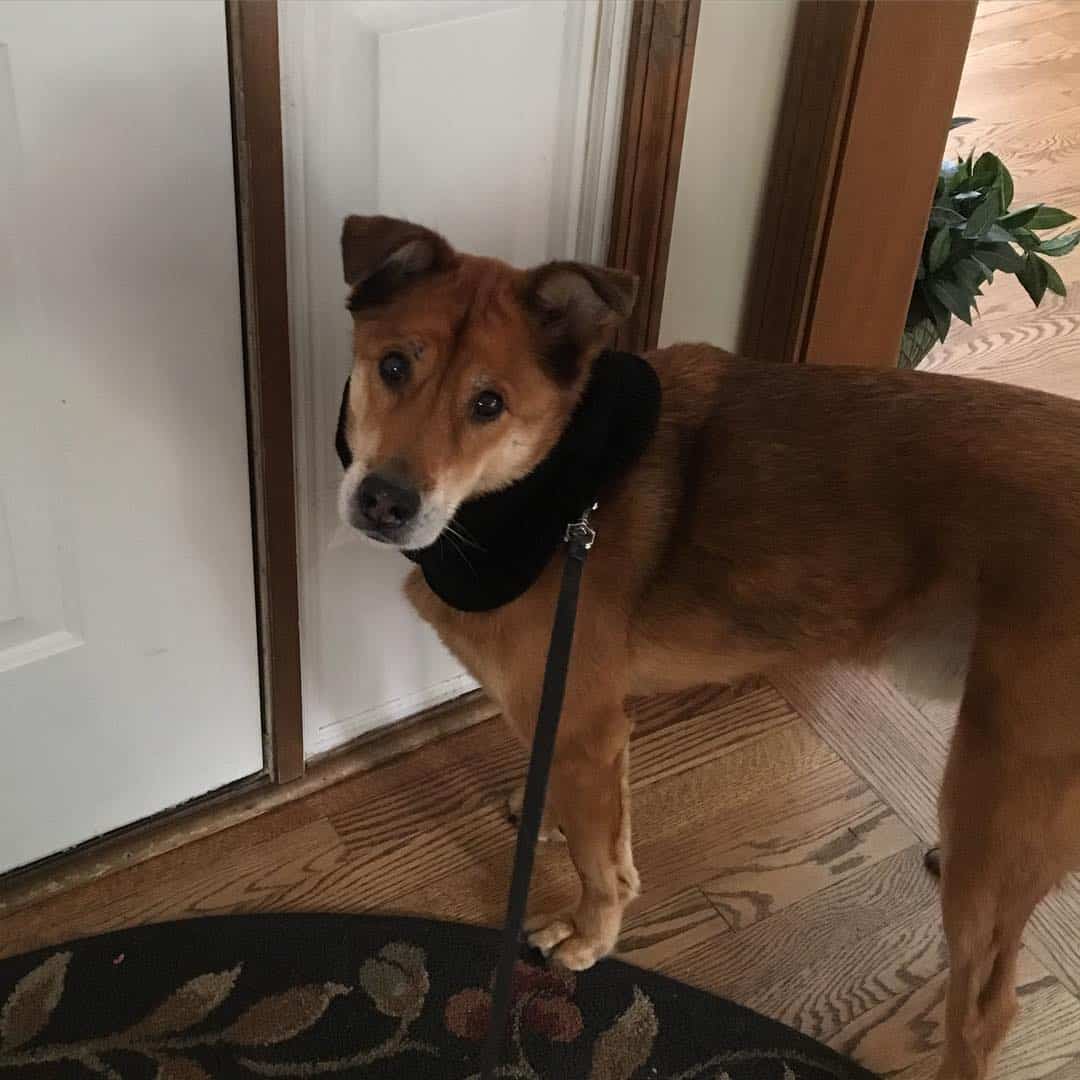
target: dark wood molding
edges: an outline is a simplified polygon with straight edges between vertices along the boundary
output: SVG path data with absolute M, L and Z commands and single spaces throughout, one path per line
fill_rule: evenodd
M 935 180 L 940 163 L 975 10 L 975 0 L 801 0 L 747 298 L 739 350 L 748 357 L 769 361 L 894 366 Z
M 253 502 L 262 689 L 269 774 L 278 784 L 295 780 L 304 774 L 290 347 L 289 338 L 277 6 L 272 0 L 226 0 L 227 16 L 248 397 L 248 416 Z
M 619 347 L 640 351 L 655 347 L 658 338 L 675 201 L 701 0 L 635 0 L 624 100 L 620 153 L 616 179 L 609 264 L 635 273 L 639 279 L 639 291 L 634 313 L 618 334 Z
M 801 358 L 838 158 L 849 115 L 854 77 L 861 52 L 870 0 L 802 0 L 798 6 L 785 87 L 763 203 L 738 349 L 742 355 L 768 361 L 790 362 Z
M 847 126 L 840 153 L 801 359 L 815 363 L 895 367 L 916 271 L 925 238 L 927 217 L 943 155 L 977 6 L 976 0 L 907 0 L 903 4 L 877 1 L 869 9 Z

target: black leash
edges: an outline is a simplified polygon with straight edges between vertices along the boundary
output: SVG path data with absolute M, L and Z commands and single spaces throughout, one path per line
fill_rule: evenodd
M 573 640 L 581 575 L 586 557 L 596 537 L 587 512 L 566 528 L 567 553 L 545 669 L 538 716 L 521 813 L 488 1030 L 481 1059 L 480 1080 L 493 1080 L 502 1050 L 510 1008 L 513 976 L 520 949 L 520 940 L 538 836 L 543 814 L 546 792 L 555 746 Z

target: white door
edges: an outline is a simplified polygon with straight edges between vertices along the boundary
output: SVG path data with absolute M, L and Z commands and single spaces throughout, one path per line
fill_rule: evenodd
M 0 870 L 26 863 L 261 770 L 262 756 L 224 12 L 222 3 L 5 2 L 0 3 Z
M 574 256 L 602 262 L 607 244 L 630 5 L 622 0 L 354 0 L 316 3 L 288 0 L 281 5 L 291 300 L 295 371 L 305 708 L 305 748 L 309 754 L 327 750 L 357 734 L 461 693 L 475 686 L 399 594 L 408 563 L 396 553 L 375 550 L 337 523 L 335 494 L 340 472 L 332 441 L 342 387 L 350 362 L 349 330 L 339 250 L 340 225 L 348 213 L 380 213 L 410 218 L 442 231 L 458 247 L 525 265 Z

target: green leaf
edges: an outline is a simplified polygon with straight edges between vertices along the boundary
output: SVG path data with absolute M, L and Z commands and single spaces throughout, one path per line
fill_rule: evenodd
M 970 326 L 971 322 L 970 308 L 971 304 L 971 296 L 958 284 L 944 280 L 930 281 L 930 288 L 934 296 L 952 313 Z
M 995 185 L 1001 194 L 1002 209 L 1008 209 L 1012 202 L 1014 195 L 1014 186 L 1011 174 L 1005 165 L 1001 163 L 1001 167 L 998 179 Z
M 1066 287 L 1062 279 L 1056 269 L 1050 263 L 1040 259 L 1047 281 L 1047 288 L 1058 296 L 1065 297 L 1067 293 Z
M 1043 208 L 1043 204 L 1034 204 L 1009 213 L 1000 219 L 999 224 L 1008 229 L 1025 226 L 1030 226 L 1032 220 Z
M 975 122 L 976 118 L 972 117 L 958 116 L 960 117 L 953 117 L 950 123 L 950 130 Z
M 948 226 L 943 226 L 937 231 L 929 247 L 927 259 L 927 266 L 930 272 L 934 273 L 944 264 L 948 257 L 951 245 L 950 230 Z
M 982 244 L 975 251 L 980 262 L 990 269 L 999 270 L 1018 275 L 1024 264 L 1024 257 L 1016 253 L 1010 245 L 1002 243 Z
M 1001 215 L 1001 196 L 996 188 L 991 188 L 983 202 L 978 205 L 972 213 L 965 227 L 963 235 L 967 238 L 980 238 L 990 225 L 995 223 Z
M 963 215 L 952 209 L 944 206 L 936 206 L 931 209 L 929 220 L 929 227 L 939 227 L 945 225 L 955 225 L 964 224 L 966 220 Z
M 1039 211 L 1027 224 L 1030 228 L 1042 230 L 1059 227 L 1076 220 L 1075 216 L 1057 208 L 1040 206 Z
M 983 233 L 978 239 L 990 242 L 1012 243 L 1015 237 L 997 223 L 992 223 Z
M 1011 203 L 1014 191 L 1013 181 L 1008 169 L 994 154 L 988 152 L 982 154 L 976 162 L 972 171 L 972 182 L 974 187 L 985 190 L 990 189 L 999 191 L 1002 208 L 1007 208 Z
M 925 284 L 917 285 L 921 297 L 934 323 L 939 341 L 944 342 L 951 324 L 951 316 L 945 305 L 932 294 Z
M 995 185 L 999 180 L 1004 167 L 997 156 L 989 152 L 984 152 L 977 159 L 972 170 L 971 177 L 974 185 L 982 189 L 986 189 Z
M 974 295 L 979 295 L 979 286 L 987 278 L 986 269 L 972 257 L 966 257 L 959 260 L 952 269 L 953 275 L 963 288 Z
M 1041 240 L 1037 250 L 1042 254 L 1060 257 L 1069 253 L 1080 243 L 1080 231 L 1069 232 L 1050 239 Z
M 969 258 L 980 270 L 986 282 L 992 284 L 994 277 L 993 269 L 986 265 L 984 261 L 973 255 Z
M 1022 247 L 1026 252 L 1037 248 L 1040 242 L 1039 238 L 1033 232 L 1028 229 L 1022 228 L 1016 228 L 1012 230 L 1012 239 Z
M 931 351 L 938 340 L 937 332 L 932 321 L 927 317 L 918 322 L 914 323 L 906 328 L 902 338 L 897 366 L 908 369 L 913 368 Z M 726 1074 L 722 1074 L 716 1078 L 720 1080 Z
M 981 198 L 983 194 L 981 191 L 972 191 L 958 191 L 952 196 L 954 200 L 959 200 L 966 201 L 975 200 Z
M 1024 268 L 1017 276 L 1019 281 L 1032 300 L 1036 307 L 1040 304 L 1047 288 L 1048 280 L 1044 270 L 1045 264 L 1033 254 L 1029 254 L 1026 258 Z

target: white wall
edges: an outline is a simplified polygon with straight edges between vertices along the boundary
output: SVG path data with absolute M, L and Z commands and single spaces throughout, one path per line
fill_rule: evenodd
M 705 341 L 730 349 L 735 347 L 783 87 L 796 9 L 796 0 L 702 0 L 659 339 L 662 346 L 678 341 Z

